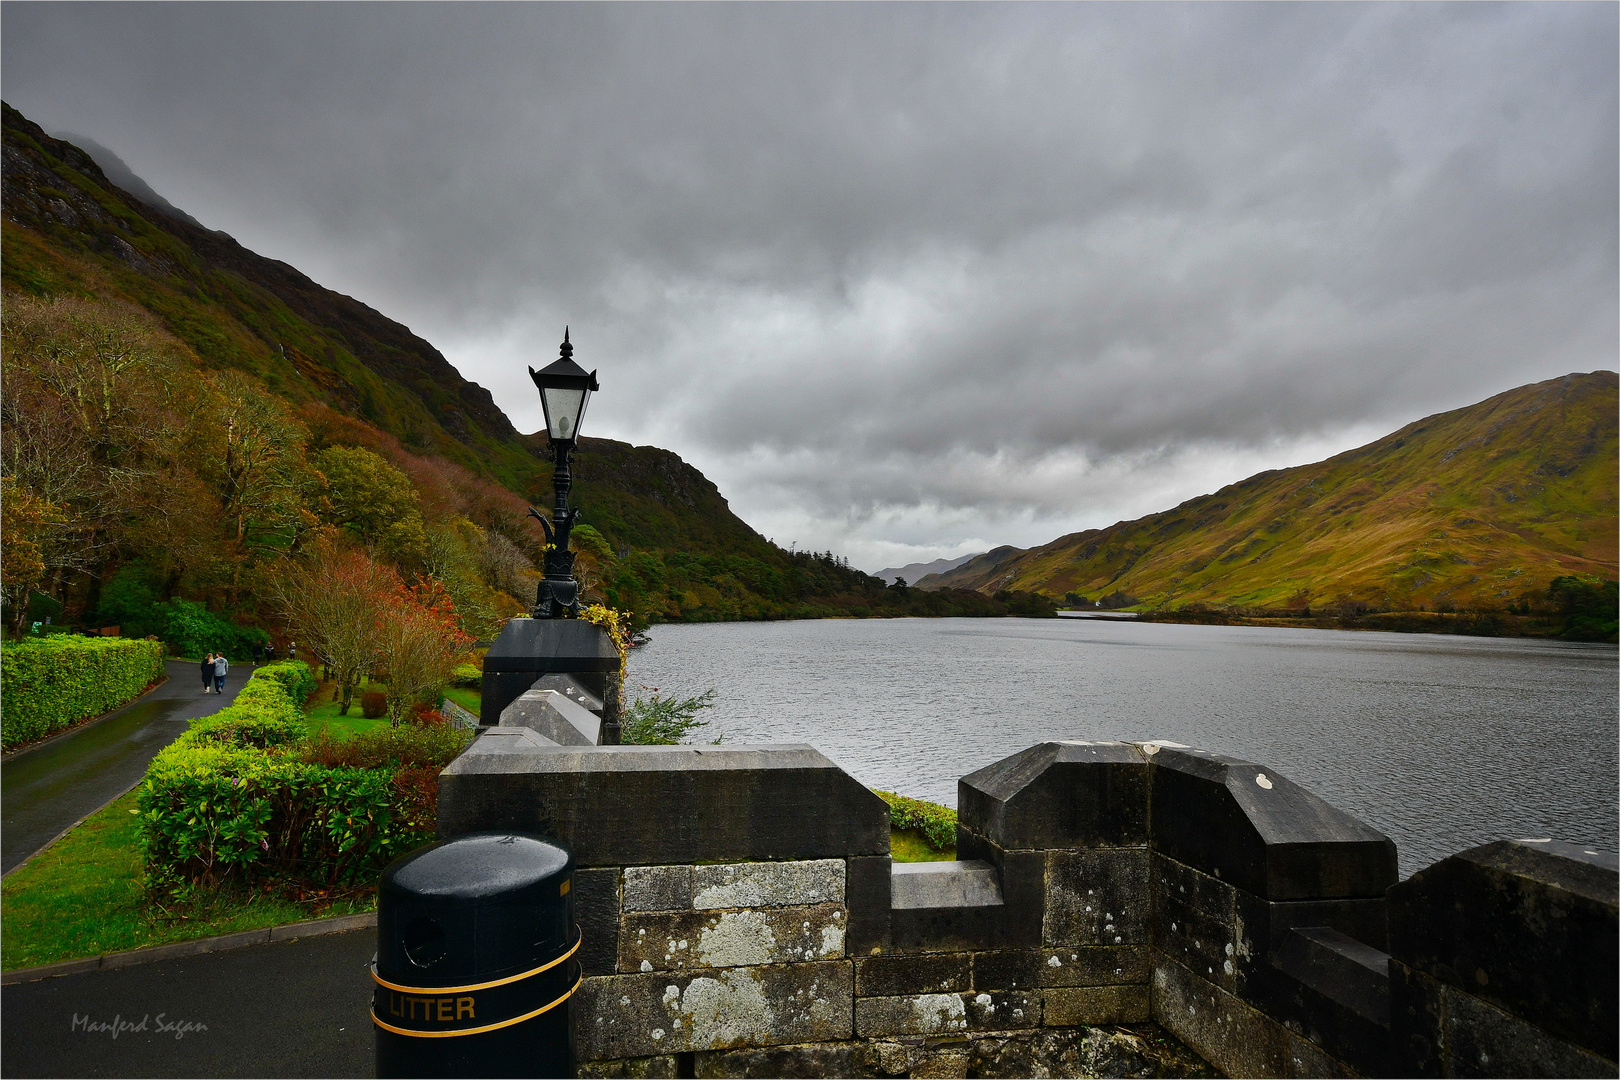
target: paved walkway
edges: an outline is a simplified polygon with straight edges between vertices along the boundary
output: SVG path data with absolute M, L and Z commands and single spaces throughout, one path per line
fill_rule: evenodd
M 376 930 L 368 929 L 17 984 L 0 989 L 6 1036 L 0 1042 L 0 1072 L 9 1077 L 371 1077 L 374 1071 L 373 1027 L 369 1018 L 371 983 L 367 969 L 376 947 Z
M 0 873 L 8 873 L 77 822 L 140 782 L 151 759 L 187 729 L 189 719 L 211 714 L 231 702 L 253 672 L 251 663 L 232 664 L 223 695 L 201 693 L 200 664 L 188 661 L 166 660 L 167 682 L 108 717 L 0 762 Z

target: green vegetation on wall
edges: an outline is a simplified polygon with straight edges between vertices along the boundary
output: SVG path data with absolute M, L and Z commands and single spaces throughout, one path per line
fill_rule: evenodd
M 111 710 L 139 695 L 144 689 L 164 676 L 162 644 L 152 641 L 55 635 L 8 643 L 0 653 L 0 730 L 5 750 L 33 741 L 78 722 Z

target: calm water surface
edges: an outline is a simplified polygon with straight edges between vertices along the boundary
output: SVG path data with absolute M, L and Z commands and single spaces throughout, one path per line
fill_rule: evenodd
M 954 805 L 958 777 L 1047 739 L 1164 739 L 1262 762 L 1392 836 L 1399 848 L 1403 876 L 1464 847 L 1499 838 L 1547 837 L 1617 848 L 1617 772 L 1617 649 L 1609 645 L 1361 632 L 1019 619 L 900 619 L 657 626 L 630 659 L 628 697 L 642 685 L 685 696 L 716 688 L 709 731 L 733 743 L 809 741 L 867 785 Z

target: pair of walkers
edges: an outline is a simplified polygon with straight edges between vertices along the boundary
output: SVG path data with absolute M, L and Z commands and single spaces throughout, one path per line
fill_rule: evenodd
M 201 661 L 200 670 L 204 693 L 223 693 L 224 681 L 230 665 L 224 655 L 211 652 Z

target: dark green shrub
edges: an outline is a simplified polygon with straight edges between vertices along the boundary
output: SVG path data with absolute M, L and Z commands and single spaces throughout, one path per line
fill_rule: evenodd
M 165 626 L 158 592 L 141 565 L 131 565 L 120 569 L 102 589 L 98 604 L 99 623 L 106 625 L 118 625 L 125 637 L 163 636 Z
M 1549 586 L 1548 597 L 1563 613 L 1564 619 L 1559 636 L 1572 640 L 1615 642 L 1620 624 L 1620 583 L 1590 575 L 1572 575 L 1555 578 Z
M 621 743 L 627 745 L 672 745 L 684 742 L 689 734 L 707 725 L 707 721 L 696 719 L 696 713 L 711 706 L 716 692 L 712 689 L 700 695 L 684 699 L 664 698 L 655 692 L 651 698 L 639 698 L 623 712 L 621 720 Z
M 457 687 L 478 689 L 481 685 L 482 671 L 472 664 L 463 663 L 458 665 L 453 669 L 451 683 Z
M 233 660 L 246 660 L 251 656 L 253 644 L 266 645 L 269 641 L 269 635 L 262 629 L 241 627 L 227 621 L 197 602 L 175 598 L 155 608 L 155 617 L 160 621 L 161 629 L 157 632 L 178 656 L 200 657 L 211 651 L 224 653 Z
M 943 851 L 956 845 L 957 811 L 935 803 L 913 799 L 890 792 L 876 791 L 890 806 L 891 828 L 916 831 L 925 838 L 933 849 Z
M 160 643 L 122 638 L 89 638 L 63 635 L 8 643 L 0 656 L 0 744 L 7 748 L 44 737 L 78 721 L 104 713 L 134 698 L 165 674 Z
M 380 718 L 386 714 L 387 708 L 386 694 L 381 691 L 367 691 L 361 695 L 361 705 L 363 717 L 370 719 Z

